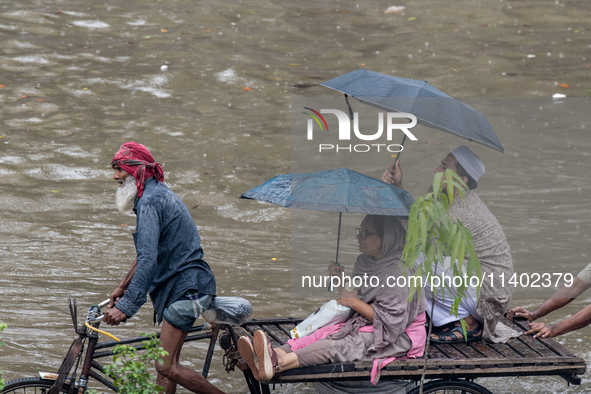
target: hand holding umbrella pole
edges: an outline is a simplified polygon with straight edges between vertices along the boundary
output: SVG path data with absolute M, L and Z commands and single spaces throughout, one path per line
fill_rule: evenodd
M 342 216 L 342 212 L 339 212 L 339 220 L 338 231 L 337 244 L 336 253 L 335 266 L 341 266 L 338 262 L 339 247 L 340 241 L 340 235 Z M 328 287 L 328 291 L 331 292 L 333 291 L 332 284 L 332 279 Z M 331 280 L 333 275 L 332 276 L 331 274 Z

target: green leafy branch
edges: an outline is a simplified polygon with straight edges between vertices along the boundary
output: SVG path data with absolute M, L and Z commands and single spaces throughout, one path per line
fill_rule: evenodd
M 0 369 L 0 391 L 4 388 L 5 382 L 3 378 L 2 377 L 2 372 Z M 0 323 L 0 332 L 1 332 L 6 328 L 6 324 L 2 323 Z M 0 341 L 0 346 L 3 346 L 3 344 L 1 340 Z
M 140 350 L 145 351 L 139 356 L 134 347 L 126 345 L 118 345 L 114 347 L 113 363 L 104 368 L 106 374 L 113 378 L 115 384 L 119 389 L 119 393 L 126 394 L 145 394 L 161 393 L 165 390 L 155 383 L 155 378 L 150 374 L 149 369 L 154 361 L 162 365 L 166 362 L 165 358 L 169 354 L 161 347 L 161 343 L 157 338 L 156 333 L 150 335 L 142 334 L 145 336 L 150 336 L 148 340 L 142 342 L 143 346 Z
M 462 178 L 454 171 L 447 169 L 434 176 L 432 191 L 416 200 L 413 204 L 410 212 L 406 243 L 402 256 L 405 261 L 405 268 L 412 270 L 415 277 L 423 277 L 427 287 L 432 284 L 432 278 L 436 275 L 437 264 L 443 264 L 445 255 L 450 257 L 450 267 L 452 276 L 466 277 L 476 276 L 481 279 L 481 265 L 474 248 L 472 237 L 468 229 L 453 215 L 452 210 L 456 190 L 463 200 L 468 188 Z M 467 290 L 468 284 L 464 279 L 460 286 L 456 288 L 451 312 L 457 317 L 459 304 Z M 427 366 L 430 341 L 427 340 L 424 363 L 419 392 L 422 393 Z M 421 283 L 416 281 L 409 281 L 409 299 L 422 290 Z M 439 288 L 433 288 L 434 292 L 433 297 L 441 297 L 445 299 L 445 293 L 438 295 Z M 464 336 L 466 338 L 467 326 L 465 321 L 461 319 Z M 441 280 L 444 289 L 452 295 L 445 280 Z M 421 264 L 416 264 L 417 260 L 422 254 L 424 258 Z M 430 321 L 427 339 L 431 335 L 432 321 Z M 467 262 L 465 276 L 462 269 L 467 258 Z M 480 295 L 480 280 L 476 295 Z
M 464 198 L 467 186 L 459 175 L 448 168 L 444 173 L 436 173 L 433 182 L 433 191 L 417 199 L 413 204 L 410 212 L 406 243 L 402 257 L 406 262 L 406 268 L 414 270 L 414 275 L 425 277 L 426 283 L 430 283 L 431 279 L 436 273 L 436 264 L 443 264 L 444 257 L 450 256 L 450 269 L 453 276 L 464 277 L 462 268 L 467 257 L 466 273 L 468 277 L 474 275 L 481 278 L 481 270 L 480 263 L 475 251 L 471 234 L 451 212 L 456 191 Z M 458 305 L 468 288 L 466 281 L 462 281 L 461 286 L 457 286 L 452 311 L 457 316 Z M 420 284 L 415 281 L 410 281 L 410 297 L 422 290 Z M 415 263 L 421 255 L 425 256 L 423 262 L 415 267 Z M 447 288 L 447 283 L 443 281 L 444 288 Z M 478 287 L 477 294 L 481 291 Z

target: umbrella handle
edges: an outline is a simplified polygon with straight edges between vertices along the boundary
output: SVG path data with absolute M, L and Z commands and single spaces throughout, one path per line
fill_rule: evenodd
M 337 247 L 336 254 L 335 265 L 337 266 L 341 265 L 338 262 L 339 247 L 340 241 L 340 235 L 342 216 L 342 212 L 339 212 L 339 224 L 338 228 Z M 329 282 L 328 289 L 326 289 L 330 292 L 334 291 L 333 290 L 332 287 L 332 279 L 330 284 Z M 331 275 L 331 279 L 332 277 L 334 275 Z
M 394 162 L 393 167 L 394 169 L 396 165 L 396 164 L 399 159 L 400 154 L 401 156 L 402 151 L 402 149 L 397 155 Z M 404 144 L 407 137 L 407 135 L 405 134 L 401 143 L 401 147 L 403 147 Z
M 348 95 L 346 93 L 345 96 L 345 100 L 348 106 L 349 116 L 351 121 L 353 121 L 354 115 L 353 111 L 348 99 Z
M 347 103 L 350 120 L 353 121 L 354 115 L 353 111 L 348 99 L 348 95 L 344 93 L 346 103 Z M 395 168 L 397 162 L 401 153 L 402 153 L 402 149 L 397 155 L 395 160 L 394 163 L 393 168 Z M 402 141 L 401 146 L 402 148 L 406 140 L 407 136 L 406 134 L 405 134 Z M 337 260 L 336 264 L 338 265 L 338 248 L 337 251 Z M 339 223 L 339 231 L 340 229 L 340 221 Z M 329 288 L 330 290 L 330 285 Z

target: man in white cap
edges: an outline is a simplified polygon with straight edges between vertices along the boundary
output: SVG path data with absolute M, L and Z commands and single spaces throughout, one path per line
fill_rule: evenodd
M 452 213 L 471 233 L 476 252 L 481 264 L 483 277 L 480 297 L 477 301 L 474 288 L 469 288 L 467 296 L 460 303 L 457 317 L 450 314 L 452 298 L 448 294 L 443 301 L 440 295 L 432 301 L 434 305 L 431 318 L 435 327 L 431 340 L 437 342 L 464 342 L 464 334 L 459 320 L 464 319 L 468 326 L 467 332 L 468 340 L 478 340 L 481 336 L 485 340 L 499 343 L 518 335 L 518 332 L 502 324 L 498 324 L 511 300 L 512 288 L 507 282 L 513 273 L 513 264 L 509 246 L 499 223 L 475 192 L 477 181 L 485 172 L 485 167 L 479 157 L 463 144 L 445 157 L 434 171 L 441 172 L 450 169 L 460 175 L 469 189 L 464 199 L 456 198 L 452 207 Z M 381 179 L 402 189 L 403 174 L 398 161 L 395 169 L 391 166 L 387 168 Z M 449 264 L 449 257 L 437 267 L 437 276 L 444 274 Z M 425 287 L 427 298 L 432 296 L 430 287 Z M 504 276 L 505 280 L 504 288 L 500 283 L 500 278 Z M 428 313 L 432 312 L 429 306 Z

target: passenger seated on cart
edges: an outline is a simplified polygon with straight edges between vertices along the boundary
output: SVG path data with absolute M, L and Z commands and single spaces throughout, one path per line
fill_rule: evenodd
M 460 302 L 457 317 L 450 313 L 456 290 L 453 286 L 447 289 L 453 293 L 447 293 L 444 298 L 440 290 L 435 296 L 430 286 L 424 286 L 428 302 L 434 304 L 434 312 L 431 317 L 434 327 L 430 341 L 445 343 L 464 342 L 464 333 L 459 320 L 463 318 L 468 326 L 466 334 L 468 342 L 481 339 L 488 342 L 503 343 L 512 337 L 522 334 L 499 322 L 510 302 L 513 288 L 505 279 L 501 286 L 502 278 L 510 278 L 514 271 L 510 249 L 502 228 L 497 220 L 476 193 L 477 182 L 485 172 L 485 167 L 480 158 L 465 145 L 461 145 L 444 158 L 434 172 L 442 172 L 449 169 L 457 173 L 467 185 L 468 189 L 464 198 L 455 198 L 452 208 L 452 215 L 456 218 L 470 231 L 478 258 L 482 268 L 482 279 L 480 295 L 477 299 L 475 287 L 469 288 L 468 293 Z M 397 160 L 396 168 L 388 167 L 382 177 L 383 181 L 392 184 L 402 189 L 403 173 Z M 434 276 L 449 277 L 449 257 L 438 265 Z M 427 313 L 431 311 L 430 304 Z
M 401 257 L 405 242 L 406 232 L 396 217 L 367 215 L 361 224 L 361 228 L 356 230 L 357 238 L 361 252 L 353 268 L 352 276 L 377 276 L 380 284 L 374 287 L 364 283 L 360 288 L 349 291 L 342 287 L 338 289 L 340 297 L 338 301 L 341 305 L 350 307 L 356 312 L 343 324 L 325 327 L 306 337 L 289 340 L 284 346 L 272 348 L 266 334 L 261 330 L 254 332 L 254 347 L 248 337 L 240 337 L 238 347 L 242 357 L 258 380 L 262 381 L 271 379 L 276 373 L 291 369 L 331 363 L 340 363 L 356 361 L 375 361 L 371 379 L 374 383 L 379 370 L 395 358 L 406 357 L 420 357 L 424 351 L 426 336 L 424 325 L 425 319 L 426 301 L 415 297 L 412 301 L 408 301 L 409 291 L 408 286 L 400 287 L 386 285 L 388 277 L 396 277 L 410 274 L 410 269 L 403 273 L 403 263 Z M 341 275 L 344 269 L 330 262 L 328 272 L 333 275 Z

